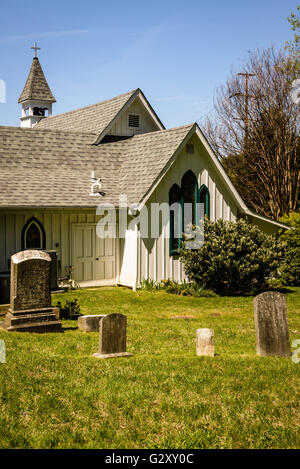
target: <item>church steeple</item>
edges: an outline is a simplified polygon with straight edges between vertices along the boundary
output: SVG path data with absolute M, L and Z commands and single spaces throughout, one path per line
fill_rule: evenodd
M 38 58 L 37 55 L 37 50 L 40 50 L 34 42 L 33 50 L 34 48 L 35 53 L 29 74 L 22 92 L 18 101 L 22 106 L 21 127 L 34 127 L 35 124 L 41 120 L 52 114 L 52 104 L 56 101 L 47 82 Z

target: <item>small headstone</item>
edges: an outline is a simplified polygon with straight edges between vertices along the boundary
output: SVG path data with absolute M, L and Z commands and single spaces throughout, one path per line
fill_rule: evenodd
M 99 323 L 100 319 L 104 317 L 104 315 L 83 315 L 78 318 L 78 328 L 84 332 L 99 332 Z
M 196 354 L 199 356 L 214 356 L 214 333 L 212 329 L 206 328 L 196 329 Z
M 43 251 L 35 250 L 26 250 L 14 254 L 11 258 L 11 276 L 10 307 L 5 317 L 5 323 L 4 327 L 9 331 L 30 332 L 57 332 L 61 331 L 61 323 L 56 319 L 55 312 L 51 305 L 50 282 L 50 265 L 51 259 L 49 255 Z
M 0 340 L 0 363 L 6 363 L 6 346 L 4 340 Z
M 110 358 L 130 356 L 133 354 L 126 352 L 126 334 L 127 320 L 126 316 L 116 313 L 106 315 L 101 318 L 99 324 L 99 352 L 92 355 L 99 358 Z
M 278 292 L 265 292 L 258 295 L 254 298 L 254 314 L 256 334 L 256 340 L 257 354 L 261 356 L 276 356 L 289 357 L 291 353 L 289 338 L 287 311 L 286 299 L 284 295 Z

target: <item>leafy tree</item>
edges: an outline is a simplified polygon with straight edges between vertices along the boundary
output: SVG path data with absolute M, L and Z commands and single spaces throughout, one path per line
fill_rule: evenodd
M 198 249 L 191 250 L 186 248 L 186 242 L 183 243 L 183 247 L 180 251 L 180 257 L 184 264 L 185 270 L 189 279 L 219 294 L 239 294 L 248 293 L 255 289 L 264 287 L 267 279 L 272 276 L 277 276 L 277 272 L 284 255 L 285 244 L 275 237 L 264 234 L 259 228 L 241 219 L 236 222 L 228 222 L 221 219 L 214 223 L 206 219 L 204 223 L 204 244 Z M 200 236 L 202 228 L 196 227 Z
M 251 167 L 250 169 L 245 157 L 242 153 L 241 155 L 230 155 L 222 159 L 222 164 L 226 172 L 230 178 L 238 192 L 242 197 L 248 207 L 251 207 L 257 210 L 257 208 L 263 206 L 267 197 L 267 194 L 263 186 L 256 176 L 256 172 Z
M 299 16 L 297 16 L 298 11 L 300 11 L 300 6 L 297 6 L 297 12 L 295 13 L 292 12 L 288 20 L 291 26 L 291 28 L 294 32 L 294 38 L 292 41 L 288 41 L 286 45 L 288 50 L 289 50 L 291 58 L 295 61 L 297 68 L 297 70 L 300 70 L 300 20 Z
M 287 246 L 286 250 L 286 254 L 282 263 L 280 270 L 282 277 L 286 284 L 292 286 L 300 286 L 300 213 L 293 212 L 288 216 L 282 217 L 281 221 L 286 224 L 290 225 L 293 229 L 289 230 L 285 230 L 281 232 L 281 239 L 285 242 Z
M 252 209 L 267 216 L 277 219 L 286 214 L 300 209 L 300 147 L 299 130 L 300 105 L 293 100 L 293 82 L 296 72 L 296 64 L 291 62 L 286 66 L 287 54 L 273 49 L 262 49 L 250 54 L 248 61 L 242 69 L 243 73 L 253 74 L 246 79 L 237 75 L 233 72 L 225 84 L 218 89 L 216 94 L 214 119 L 207 119 L 204 129 L 208 139 L 228 173 L 237 186 L 241 195 Z

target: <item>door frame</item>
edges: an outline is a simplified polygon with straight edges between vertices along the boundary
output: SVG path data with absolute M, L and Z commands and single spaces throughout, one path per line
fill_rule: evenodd
M 108 286 L 117 286 L 119 281 L 119 240 L 116 236 L 114 245 L 115 267 L 115 278 L 106 280 L 103 279 L 101 280 L 79 281 L 78 283 L 80 287 L 85 287 Z M 95 226 L 95 237 L 97 236 L 96 229 L 97 223 L 93 222 L 75 222 L 71 224 L 71 238 L 70 242 L 71 246 L 71 263 L 74 267 L 75 263 L 74 261 L 75 253 L 74 239 L 75 231 L 75 227 L 82 227 Z M 116 233 L 118 232 L 116 226 Z

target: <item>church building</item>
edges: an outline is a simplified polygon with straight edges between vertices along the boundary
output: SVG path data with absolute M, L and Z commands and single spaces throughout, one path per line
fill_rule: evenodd
M 220 219 L 234 221 L 241 217 L 246 218 L 270 235 L 285 226 L 249 210 L 228 177 L 197 123 L 166 129 L 142 91 L 137 89 L 98 103 L 57 115 L 52 115 L 52 106 L 56 101 L 48 84 L 36 53 L 37 45 L 29 74 L 19 100 L 21 107 L 20 127 L 0 126 L 0 272 L 8 272 L 11 255 L 21 250 L 32 248 L 57 251 L 59 276 L 64 276 L 70 268 L 74 279 L 80 286 L 125 285 L 135 289 L 143 279 L 159 280 L 169 278 L 180 281 L 184 280 L 184 271 L 178 255 L 180 240 L 173 233 L 179 221 L 171 210 L 168 219 L 161 219 L 158 236 L 142 236 L 138 225 L 133 228 L 131 222 L 143 206 L 150 208 L 151 204 L 191 202 L 193 209 L 193 221 L 197 223 L 196 201 L 203 204 L 205 214 L 213 221 Z M 116 209 L 115 226 L 119 225 L 120 195 L 126 195 L 128 205 L 135 204 L 136 209 L 128 211 L 126 228 L 124 236 L 100 238 L 97 234 L 97 225 L 101 217 L 96 211 L 100 203 Z

